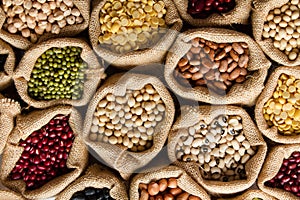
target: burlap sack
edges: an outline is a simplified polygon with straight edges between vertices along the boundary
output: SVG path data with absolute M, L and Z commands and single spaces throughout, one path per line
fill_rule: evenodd
M 247 191 L 241 195 L 233 198 L 221 198 L 217 200 L 253 200 L 255 198 L 261 198 L 263 200 L 275 200 L 277 199 L 260 190 L 249 190 Z
M 158 78 L 148 75 L 127 73 L 125 74 L 117 74 L 109 78 L 99 90 L 96 93 L 90 103 L 86 115 L 84 124 L 83 137 L 87 145 L 93 149 L 109 166 L 119 171 L 123 178 L 127 179 L 129 174 L 133 173 L 135 170 L 144 166 L 152 160 L 161 150 L 168 136 L 169 131 L 173 122 L 174 114 L 175 110 L 173 100 L 168 91 L 163 84 Z M 89 139 L 89 135 L 94 113 L 99 101 L 105 97 L 109 92 L 117 96 L 124 95 L 127 89 L 134 90 L 140 90 L 147 84 L 151 84 L 160 96 L 165 105 L 166 109 L 164 117 L 162 121 L 158 123 L 154 131 L 153 144 L 151 148 L 145 151 L 136 153 L 128 151 L 126 147 L 122 145 L 113 145 L 108 143 L 91 141 Z
M 66 200 L 71 199 L 72 195 L 77 192 L 83 190 L 88 187 L 98 188 L 102 188 L 106 187 L 106 188 L 110 189 L 110 196 L 116 200 L 126 200 L 130 199 L 128 197 L 127 190 L 124 184 L 119 178 L 109 171 L 102 169 L 101 166 L 95 164 L 88 168 L 86 174 L 75 181 L 70 185 L 61 193 L 56 197 L 56 200 Z
M 290 0 L 253 0 L 254 8 L 252 12 L 252 17 L 251 15 L 252 21 L 253 33 L 255 40 L 260 46 L 264 52 L 266 54 L 273 60 L 283 65 L 290 66 L 295 66 L 300 64 L 300 57 L 298 56 L 296 60 L 292 61 L 289 60 L 287 55 L 283 52 L 274 46 L 273 41 L 272 39 L 264 39 L 262 36 L 264 23 L 269 12 L 274 9 L 278 7 L 280 7 L 289 2 Z
M 208 191 L 215 194 L 227 194 L 240 192 L 251 187 L 255 183 L 267 152 L 267 146 L 261 134 L 246 111 L 239 107 L 229 106 L 202 106 L 196 107 L 184 106 L 181 111 L 181 115 L 174 124 L 168 138 L 168 154 L 171 161 L 176 165 L 184 168 L 186 172 Z M 243 180 L 238 180 L 227 182 L 208 180 L 203 178 L 199 169 L 200 164 L 193 162 L 186 162 L 178 161 L 176 157 L 176 146 L 181 137 L 185 135 L 184 129 L 194 125 L 203 119 L 208 124 L 219 115 L 237 115 L 242 118 L 243 130 L 244 135 L 250 143 L 252 147 L 256 145 L 257 149 L 256 154 L 252 156 L 245 166 L 245 168 L 247 179 Z
M 258 128 L 262 133 L 264 135 L 269 138 L 269 139 L 278 143 L 291 144 L 300 143 L 300 135 L 288 136 L 281 135 L 278 131 L 277 127 L 275 126 L 269 127 L 263 115 L 263 108 L 265 103 L 273 96 L 273 92 L 274 92 L 277 86 L 277 82 L 281 74 L 285 74 L 294 76 L 296 79 L 300 79 L 300 67 L 298 66 L 296 67 L 282 67 L 276 68 L 272 74 L 271 74 L 265 87 L 258 99 L 256 104 L 255 111 L 255 117 Z
M 235 0 L 236 4 L 236 6 L 230 11 L 226 13 L 219 14 L 215 13 L 209 16 L 208 18 L 202 19 L 193 18 L 190 14 L 187 13 L 188 5 L 189 0 L 174 0 L 174 2 L 182 19 L 188 23 L 193 26 L 201 27 L 206 26 L 221 26 L 235 24 L 247 24 L 251 9 L 251 0 Z
M 116 53 L 111 51 L 106 48 L 101 46 L 98 41 L 98 37 L 100 36 L 100 27 L 99 16 L 100 10 L 106 2 L 106 0 L 97 0 L 93 2 L 93 9 L 91 17 L 89 28 L 89 34 L 91 43 L 96 53 L 101 57 L 116 67 L 123 69 L 130 69 L 135 66 L 153 63 L 162 63 L 166 55 L 168 50 L 173 43 L 175 39 L 182 27 L 182 21 L 179 16 L 176 8 L 172 0 L 164 0 L 167 10 L 166 17 L 165 15 L 166 24 L 168 25 L 169 29 L 165 35 L 153 46 L 144 50 L 133 51 L 123 54 Z
M 299 151 L 300 147 L 300 145 L 298 144 L 292 144 L 290 145 L 278 145 L 271 149 L 267 156 L 262 169 L 259 175 L 257 183 L 259 188 L 263 191 L 270 195 L 275 197 L 280 200 L 298 200 L 299 198 L 292 193 L 284 190 L 283 189 L 268 187 L 264 185 L 267 181 L 271 180 L 278 172 L 281 167 L 282 163 L 284 159 L 288 159 L 294 151 Z
M 190 30 L 179 35 L 167 56 L 164 76 L 168 84 L 173 91 L 180 96 L 185 98 L 204 102 L 212 104 L 240 104 L 250 106 L 254 105 L 257 97 L 258 97 L 264 87 L 264 81 L 267 75 L 267 71 L 271 64 L 266 58 L 259 47 L 249 36 L 232 30 L 215 28 L 199 28 L 201 29 Z M 178 61 L 188 52 L 192 45 L 187 42 L 197 37 L 218 43 L 223 43 L 244 42 L 248 44 L 249 48 L 249 59 L 248 70 L 254 74 L 249 75 L 246 81 L 241 84 L 234 84 L 226 95 L 213 94 L 206 86 L 188 87 L 184 86 L 177 81 L 174 75 L 174 71 L 177 66 Z
M 210 198 L 209 196 L 204 189 L 200 186 L 182 169 L 178 167 L 174 166 L 168 166 L 163 168 L 155 170 L 150 172 L 144 173 L 139 174 L 134 177 L 133 178 L 130 184 L 130 199 L 136 200 L 139 199 L 139 184 L 141 183 L 148 184 L 152 181 L 157 181 L 164 178 L 175 178 L 177 179 L 178 187 L 187 192 L 195 196 L 199 196 L 201 200 L 209 200 Z
M 2 97 L 0 93 L 0 154 L 1 154 L 6 144 L 7 139 L 14 127 L 14 119 L 16 115 L 20 114 L 21 110 L 20 104 L 19 103 L 14 101 L 14 100 Z
M 0 172 L 1 182 L 7 187 L 17 192 L 30 199 L 43 198 L 47 198 L 55 195 L 62 191 L 65 188 L 79 176 L 86 166 L 88 161 L 88 152 L 86 147 L 80 136 L 81 132 L 81 123 L 82 123 L 80 115 L 72 106 L 58 106 L 47 109 L 34 111 L 26 115 L 19 115 L 17 118 L 16 126 L 9 137 L 7 144 L 4 150 L 2 160 Z M 23 180 L 11 180 L 9 176 L 16 163 L 19 159 L 23 151 L 23 147 L 18 146 L 19 140 L 21 139 L 25 139 L 34 131 L 39 129 L 50 121 L 54 117 L 59 114 L 70 115 L 69 122 L 75 136 L 69 156 L 66 164 L 69 169 L 73 169 L 71 172 L 55 178 L 38 189 L 31 190 L 27 190 Z
M 90 17 L 90 1 L 88 0 L 73 0 L 74 5 L 79 9 L 82 16 L 84 20 L 81 24 L 68 25 L 63 28 L 58 35 L 56 34 L 49 33 L 45 33 L 39 37 L 37 43 L 39 43 L 48 39 L 51 38 L 63 37 L 74 36 L 78 34 L 87 28 L 89 23 Z M 4 40 L 10 44 L 20 49 L 22 49 L 26 50 L 33 46 L 34 45 L 30 40 L 25 38 L 20 34 L 12 34 L 2 28 L 5 21 L 6 21 L 6 17 L 5 13 L 1 7 L 0 10 L 0 38 Z
M 0 193 L 0 200 L 25 200 L 25 198 L 18 194 L 12 191 L 8 190 L 1 190 Z
M 12 79 L 14 67 L 15 67 L 15 55 L 13 50 L 8 44 L 1 40 L 0 41 L 0 54 L 7 54 L 6 63 L 5 61 L 4 67 L 4 71 L 0 71 L 0 90 L 1 90 L 7 87 L 10 83 Z
M 42 108 L 49 107 L 55 105 L 61 105 L 69 104 L 75 106 L 82 106 L 88 103 L 92 96 L 95 92 L 101 80 L 105 77 L 104 70 L 103 66 L 101 66 L 92 50 L 88 44 L 84 41 L 80 39 L 72 38 L 58 38 L 56 39 L 51 39 L 40 44 L 36 45 L 27 51 L 26 52 L 15 71 L 14 78 L 16 88 L 19 94 L 24 101 L 31 106 L 38 108 Z M 77 100 L 68 99 L 48 100 L 36 100 L 30 97 L 27 92 L 28 86 L 27 84 L 30 79 L 31 73 L 34 67 L 36 60 L 47 50 L 53 47 L 61 48 L 68 46 L 74 46 L 82 48 L 81 58 L 88 63 L 89 68 L 85 72 L 86 76 L 86 80 L 84 84 L 83 94 L 81 99 Z

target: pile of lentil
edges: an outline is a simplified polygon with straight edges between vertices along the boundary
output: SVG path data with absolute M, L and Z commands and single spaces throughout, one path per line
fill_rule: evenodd
M 123 53 L 135 50 L 147 48 L 158 42 L 162 35 L 166 33 L 167 26 L 164 17 L 167 11 L 165 7 L 165 3 L 161 0 L 158 1 L 154 0 L 122 1 L 122 0 L 108 0 L 101 9 L 100 16 L 100 27 L 101 33 L 99 37 L 99 43 L 114 52 Z
M 274 41 L 274 47 L 275 47 L 282 51 L 288 56 L 289 60 L 293 60 L 297 59 L 299 53 L 300 41 L 300 4 L 299 0 L 291 0 L 286 4 L 280 7 L 270 11 L 266 18 L 265 24 L 264 25 L 262 37 L 267 39 L 270 38 Z
M 147 84 L 140 90 L 127 90 L 125 96 L 115 96 L 112 94 L 107 94 L 106 97 L 99 102 L 94 114 L 89 139 L 93 141 L 107 142 L 111 144 L 121 144 L 127 147 L 131 151 L 135 152 L 138 151 L 140 152 L 150 148 L 152 144 L 153 137 L 155 133 L 155 128 L 158 123 L 163 120 L 165 110 L 165 106 L 160 96 L 151 84 Z
M 162 179 L 157 181 L 153 181 L 148 184 L 140 183 L 139 188 L 140 193 L 140 197 L 139 200 L 150 200 L 155 199 L 160 200 L 158 199 L 170 200 L 174 199 L 195 200 L 202 200 L 198 197 L 190 194 L 178 187 L 177 180 L 176 178 L 169 178 L 167 179 Z
M 242 42 L 230 43 L 217 43 L 199 38 L 195 38 L 190 41 L 192 45 L 191 49 L 180 59 L 174 72 L 175 77 L 178 77 L 181 83 L 185 85 L 190 85 L 193 87 L 206 85 L 209 89 L 220 94 L 229 90 L 234 83 L 243 83 L 246 79 L 248 72 L 249 52 L 248 45 Z
M 28 92 L 29 96 L 37 100 L 67 99 L 72 99 L 76 100 L 81 98 L 83 92 L 85 77 L 85 71 L 88 67 L 87 63 L 83 61 L 81 57 L 80 57 L 82 50 L 80 47 L 70 47 L 68 46 L 63 48 L 52 48 L 43 53 L 37 60 L 32 71 L 30 79 L 28 83 Z
M 186 162 L 194 162 L 199 163 L 201 173 L 204 178 L 210 180 L 218 180 L 226 182 L 228 181 L 244 179 L 246 178 L 245 165 L 250 158 L 255 154 L 256 148 L 251 146 L 244 134 L 243 131 L 242 121 L 240 116 L 227 115 L 220 115 L 209 124 L 207 124 L 203 121 L 201 121 L 195 125 L 188 128 L 187 135 L 180 138 L 176 147 L 176 153 L 177 159 Z M 183 129 L 178 131 L 184 131 Z
M 62 28 L 69 25 L 81 24 L 84 20 L 78 8 L 77 9 L 72 0 L 11 0 L 1 0 L 1 7 L 5 13 L 7 17 L 3 26 L 8 32 L 13 34 L 17 33 L 21 35 L 26 38 L 30 38 L 31 42 L 35 43 L 39 39 L 37 38 L 45 33 L 59 34 Z
M 84 191 L 79 191 L 73 194 L 73 195 L 70 200 L 115 200 L 110 196 L 109 192 L 111 191 L 107 188 L 98 188 L 88 187 L 83 190 Z
M 279 134 L 288 135 L 298 135 L 300 132 L 300 80 L 294 78 L 296 77 L 285 75 L 287 74 L 283 74 L 278 78 L 277 86 L 274 92 L 272 97 L 266 102 L 263 108 L 263 114 L 269 126 L 277 126 Z

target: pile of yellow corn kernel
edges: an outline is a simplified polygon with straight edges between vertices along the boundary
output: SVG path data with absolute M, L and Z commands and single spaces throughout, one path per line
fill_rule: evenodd
M 162 35 L 166 33 L 166 28 L 167 26 L 164 17 L 166 13 L 165 5 L 163 1 L 145 0 L 109 0 L 103 6 L 100 13 L 100 25 L 101 33 L 99 37 L 99 43 L 105 46 L 114 52 L 121 53 L 129 52 L 129 51 L 147 48 L 158 42 Z
M 279 79 L 277 85 L 276 89 L 273 94 L 272 98 L 268 100 L 263 109 L 264 117 L 268 123 L 269 126 L 273 126 L 273 125 L 277 127 L 279 132 L 284 135 L 296 135 L 300 133 L 300 80 L 294 78 L 296 77 L 285 75 L 287 74 L 282 74 Z

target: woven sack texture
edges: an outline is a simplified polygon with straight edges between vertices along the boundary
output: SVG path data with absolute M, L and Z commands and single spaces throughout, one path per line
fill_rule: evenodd
M 242 195 L 232 198 L 221 198 L 217 200 L 253 200 L 255 198 L 260 198 L 264 200 L 275 200 L 277 199 L 260 190 L 247 190 L 247 191 L 242 194 Z
M 161 150 L 168 136 L 168 134 L 173 122 L 175 110 L 173 100 L 165 86 L 158 78 L 148 75 L 127 73 L 125 74 L 117 74 L 107 79 L 103 86 L 98 90 L 90 102 L 86 115 L 84 124 L 83 137 L 87 145 L 93 149 L 110 167 L 119 171 L 123 178 L 127 179 L 129 175 L 139 168 L 144 166 L 152 160 Z M 127 147 L 120 145 L 113 145 L 108 143 L 91 141 L 88 136 L 89 136 L 91 126 L 94 113 L 99 101 L 103 99 L 109 92 L 116 96 L 124 96 L 127 90 L 139 90 L 150 83 L 160 96 L 166 108 L 164 117 L 162 121 L 158 123 L 154 131 L 153 140 L 153 144 L 151 148 L 142 152 L 138 152 L 138 153 L 127 151 Z
M 98 188 L 102 188 L 106 187 L 106 188 L 110 189 L 110 193 L 111 197 L 117 200 L 128 200 L 128 197 L 127 190 L 123 182 L 119 178 L 109 171 L 102 169 L 100 165 L 95 164 L 89 167 L 85 175 L 79 178 L 70 185 L 61 193 L 56 197 L 56 200 L 62 200 L 71 199 L 72 195 L 77 192 L 83 190 L 88 187 Z
M 14 120 L 16 115 L 20 114 L 21 110 L 20 104 L 11 99 L 5 98 L 0 95 L 0 154 L 2 153 L 7 141 L 7 139 L 14 127 Z
M 251 187 L 255 183 L 267 152 L 267 146 L 261 134 L 258 130 L 251 118 L 246 111 L 239 107 L 229 106 L 202 106 L 196 107 L 184 106 L 181 111 L 181 115 L 174 124 L 168 138 L 168 154 L 171 161 L 176 165 L 181 167 L 194 179 L 209 192 L 219 194 L 227 194 L 240 192 Z M 176 157 L 176 146 L 181 137 L 185 135 L 184 130 L 202 120 L 208 124 L 219 115 L 237 115 L 242 118 L 243 132 L 245 137 L 250 143 L 252 147 L 256 145 L 257 149 L 256 154 L 252 156 L 245 166 L 245 168 L 247 179 L 243 180 L 236 180 L 228 182 L 224 182 L 211 180 L 207 180 L 203 178 L 199 169 L 199 163 L 178 161 Z
M 0 40 L 0 54 L 7 54 L 7 57 L 4 66 L 4 71 L 0 71 L 0 90 L 1 90 L 7 87 L 10 83 L 12 79 L 14 67 L 15 67 L 15 55 L 13 49 L 6 43 L 2 40 Z
M 3 153 L 0 174 L 1 182 L 7 187 L 21 194 L 28 199 L 35 199 L 48 198 L 58 194 L 79 176 L 86 166 L 88 161 L 88 152 L 86 147 L 79 135 L 81 134 L 81 125 L 82 123 L 80 115 L 77 110 L 71 106 L 58 106 L 47 109 L 34 111 L 26 115 L 21 115 L 17 116 L 16 125 L 8 139 L 8 141 Z M 23 147 L 18 146 L 19 140 L 21 139 L 25 139 L 33 132 L 39 129 L 50 121 L 54 117 L 59 114 L 70 115 L 69 122 L 70 126 L 74 132 L 75 138 L 66 164 L 69 169 L 73 169 L 71 172 L 55 178 L 38 189 L 31 190 L 27 190 L 23 180 L 11 180 L 9 177 L 10 173 L 19 159 L 23 151 Z
M 132 68 L 135 66 L 143 65 L 153 63 L 162 63 L 166 55 L 168 50 L 171 46 L 182 27 L 182 21 L 172 0 L 163 0 L 167 8 L 167 12 L 165 18 L 166 23 L 169 27 L 169 29 L 163 37 L 155 44 L 153 46 L 143 50 L 132 51 L 124 54 L 115 53 L 100 45 L 98 41 L 98 37 L 100 36 L 100 27 L 99 16 L 100 10 L 108 0 L 97 0 L 93 2 L 93 8 L 89 28 L 89 32 L 90 40 L 94 50 L 98 55 L 116 67 L 127 70 Z
M 266 55 L 267 55 L 273 60 L 283 65 L 288 66 L 293 66 L 300 65 L 300 57 L 298 56 L 296 60 L 293 61 L 289 60 L 287 55 L 283 52 L 274 46 L 273 41 L 272 39 L 264 39 L 262 36 L 264 23 L 269 12 L 274 9 L 280 7 L 289 2 L 289 0 L 254 0 L 253 2 L 254 8 L 252 14 L 252 19 L 253 35 L 255 39 L 255 40 L 260 46 Z
M 80 39 L 72 38 L 58 38 L 56 39 L 51 39 L 40 44 L 36 45 L 27 51 L 26 52 L 15 71 L 13 79 L 14 79 L 16 88 L 19 94 L 24 101 L 31 106 L 38 108 L 44 108 L 56 105 L 65 105 L 82 106 L 88 103 L 92 96 L 95 92 L 101 80 L 105 77 L 104 70 L 103 66 L 101 66 L 92 50 L 88 44 L 84 41 Z M 27 91 L 28 89 L 28 84 L 27 84 L 30 79 L 31 73 L 34 67 L 36 61 L 44 52 L 53 47 L 60 48 L 66 47 L 67 46 L 74 46 L 82 48 L 81 58 L 87 63 L 89 67 L 85 72 L 86 78 L 83 91 L 82 98 L 78 100 L 67 99 L 49 100 L 36 100 L 30 97 Z
M 168 84 L 173 91 L 180 96 L 186 98 L 208 103 L 213 104 L 240 104 L 250 106 L 254 105 L 257 98 L 264 87 L 264 81 L 267 75 L 268 69 L 271 64 L 264 55 L 259 47 L 249 36 L 232 30 L 216 28 L 198 28 L 200 29 L 190 30 L 179 35 L 167 56 L 164 76 Z M 254 74 L 249 75 L 247 80 L 241 84 L 234 84 L 225 96 L 219 95 L 211 92 L 207 87 L 199 86 L 193 88 L 184 86 L 177 81 L 174 75 L 174 71 L 179 61 L 189 50 L 192 46 L 189 41 L 198 37 L 203 38 L 203 39 L 218 43 L 223 43 L 244 42 L 248 44 L 249 48 L 249 59 L 248 70 Z
M 73 0 L 74 5 L 78 8 L 84 20 L 81 24 L 68 25 L 61 29 L 60 34 L 45 33 L 39 37 L 37 43 L 39 43 L 49 39 L 50 38 L 52 38 L 74 36 L 78 34 L 87 28 L 89 24 L 90 16 L 90 1 L 88 0 Z M 5 13 L 1 7 L 0 10 L 0 38 L 17 48 L 26 50 L 33 46 L 34 45 L 30 40 L 25 38 L 21 35 L 17 34 L 12 34 L 2 28 L 5 21 L 6 21 L 6 17 Z
M 25 198 L 21 196 L 21 195 L 9 190 L 0 190 L 0 200 L 25 200 Z
M 277 86 L 277 82 L 281 74 L 285 74 L 294 76 L 296 79 L 300 79 L 300 68 L 299 66 L 295 67 L 287 67 L 286 66 L 282 67 L 276 68 L 270 76 L 264 89 L 258 99 L 256 104 L 255 111 L 255 117 L 258 128 L 263 134 L 263 135 L 267 137 L 271 140 L 276 142 L 279 143 L 289 144 L 300 143 L 300 135 L 288 136 L 280 135 L 276 126 L 269 127 L 263 115 L 263 108 L 265 103 L 272 97 L 275 90 Z
M 187 12 L 188 4 L 189 0 L 174 0 L 174 2 L 182 19 L 186 22 L 193 26 L 199 27 L 208 26 L 221 26 L 235 24 L 247 24 L 251 9 L 251 0 L 236 0 L 236 6 L 230 11 L 226 13 L 219 14 L 215 13 L 204 19 L 200 19 L 194 18 L 189 14 Z
M 289 144 L 287 145 L 278 145 L 273 148 L 269 151 L 265 161 L 262 169 L 259 175 L 257 183 L 259 188 L 266 193 L 270 195 L 275 197 L 280 200 L 298 200 L 299 198 L 292 193 L 284 190 L 283 189 L 275 188 L 268 187 L 264 185 L 267 181 L 271 180 L 277 174 L 280 169 L 281 166 L 284 159 L 288 159 L 294 151 L 299 151 L 300 147 L 300 145 L 298 144 Z
M 148 184 L 152 181 L 157 181 L 164 178 L 175 178 L 177 179 L 178 187 L 192 195 L 200 197 L 201 200 L 209 200 L 210 198 L 209 196 L 203 188 L 199 185 L 182 169 L 178 167 L 174 166 L 168 166 L 163 168 L 151 171 L 146 173 L 142 173 L 135 176 L 133 178 L 130 184 L 130 199 L 139 199 L 139 184 L 141 183 Z

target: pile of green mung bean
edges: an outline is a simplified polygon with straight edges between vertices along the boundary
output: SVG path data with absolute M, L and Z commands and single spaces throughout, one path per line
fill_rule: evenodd
M 87 63 L 83 61 L 80 55 L 83 50 L 79 47 L 68 46 L 63 48 L 53 48 L 49 49 L 40 56 L 37 60 L 32 71 L 31 77 L 28 83 L 28 94 L 33 98 L 37 100 L 69 99 L 77 100 L 81 98 L 83 92 L 85 77 L 85 71 L 88 67 Z

